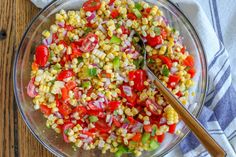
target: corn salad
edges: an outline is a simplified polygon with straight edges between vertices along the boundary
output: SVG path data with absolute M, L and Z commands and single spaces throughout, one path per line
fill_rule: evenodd
M 169 90 L 184 104 L 188 104 L 188 89 L 195 83 L 191 80 L 195 76 L 194 58 L 190 55 L 181 41 L 182 39 L 177 30 L 169 26 L 167 21 L 162 12 L 157 6 L 151 6 L 145 2 L 134 2 L 130 0 L 90 0 L 85 2 L 80 10 L 61 11 L 55 15 L 55 22 L 46 30 L 42 32 L 42 44 L 36 47 L 30 80 L 27 89 L 28 95 L 33 98 L 34 109 L 41 111 L 46 119 L 46 126 L 61 134 L 65 142 L 73 144 L 73 148 L 81 148 L 88 150 L 99 148 L 103 154 L 107 151 L 114 152 L 117 157 L 127 152 L 131 152 L 140 157 L 142 151 L 151 151 L 157 149 L 164 139 L 166 133 L 174 134 L 176 125 L 179 121 L 179 116 L 156 88 L 152 81 L 148 77 L 146 71 L 142 70 L 143 62 L 142 49 L 138 43 L 140 39 L 134 36 L 135 32 L 139 33 L 145 43 L 148 56 L 147 61 L 150 67 Z

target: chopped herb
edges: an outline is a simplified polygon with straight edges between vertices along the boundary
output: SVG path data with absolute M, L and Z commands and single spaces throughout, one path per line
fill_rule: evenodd
M 134 10 L 133 8 L 133 13 L 135 14 L 137 18 L 142 18 L 142 15 L 139 10 L 135 8 Z
M 51 67 L 53 68 L 53 69 L 57 71 L 61 69 L 61 65 L 58 63 L 57 63 Z
M 151 136 L 155 136 L 157 130 L 157 126 L 154 126 L 153 130 L 152 131 Z
M 85 81 L 87 82 L 83 82 L 82 85 L 83 88 L 89 88 L 91 85 L 90 81 Z
M 91 123 L 96 122 L 98 121 L 98 117 L 96 116 L 89 116 L 89 120 Z
M 64 132 L 67 136 L 68 135 L 69 129 L 65 129 L 67 130 L 64 130 Z
M 113 115 L 118 115 L 118 111 L 116 109 L 113 113 Z
M 118 70 L 120 66 L 120 61 L 119 57 L 116 56 L 113 60 L 113 65 L 115 70 Z
M 188 66 L 187 66 L 185 70 L 188 71 L 192 68 Z
M 50 52 L 49 61 L 51 62 L 53 57 L 55 56 L 54 52 L 52 51 Z
M 78 57 L 77 60 L 78 60 L 78 64 L 81 64 L 79 63 L 83 62 L 83 57 Z
M 175 33 L 176 31 L 176 29 L 174 28 L 172 28 L 172 32 Z
M 161 29 L 159 27 L 155 27 L 154 30 L 154 32 L 157 34 L 155 35 L 160 35 L 161 33 Z
M 145 144 L 150 138 L 150 133 L 144 133 L 142 137 L 142 143 Z
M 95 68 L 89 68 L 88 71 L 88 76 L 93 77 L 97 75 L 97 69 Z
M 87 27 L 84 32 L 85 33 L 84 36 L 85 36 L 90 32 L 93 30 L 89 27 Z
M 148 58 L 147 62 L 150 64 L 156 63 L 155 62 L 155 60 L 151 58 Z
M 116 28 L 120 28 L 121 25 L 118 23 L 114 26 L 116 26 Z
M 136 69 L 139 69 L 143 67 L 144 63 L 144 59 L 137 59 L 133 61 L 133 62 L 136 67 Z
M 156 149 L 160 146 L 158 142 L 153 139 L 150 141 L 150 143 L 149 147 L 151 151 Z
M 141 4 L 137 2 L 135 4 L 135 8 L 139 10 L 139 11 L 143 10 L 143 8 Z
M 165 76 L 169 76 L 170 71 L 169 70 L 167 67 L 168 66 L 164 66 L 162 70 L 162 74 Z
M 112 36 L 111 40 L 110 38 L 110 43 L 115 44 L 120 44 L 122 42 L 121 39 L 116 36 Z

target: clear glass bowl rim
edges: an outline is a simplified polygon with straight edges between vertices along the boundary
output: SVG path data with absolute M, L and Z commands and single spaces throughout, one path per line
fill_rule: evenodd
M 21 106 L 21 104 L 18 98 L 17 88 L 16 83 L 16 73 L 18 57 L 23 42 L 26 36 L 34 22 L 38 19 L 41 14 L 51 6 L 53 6 L 56 1 L 52 1 L 46 6 L 42 9 L 37 14 L 31 21 L 27 27 L 23 35 L 17 51 L 14 58 L 13 67 L 13 77 L 14 93 L 16 102 L 21 115 L 25 123 L 30 131 L 38 141 L 41 144 L 48 150 L 53 154 L 56 156 L 63 156 L 61 153 L 56 150 L 51 146 L 50 146 L 42 140 L 40 138 L 31 127 L 27 117 L 26 116 Z M 204 48 L 198 34 L 191 23 L 185 15 L 180 9 L 180 8 L 176 6 L 173 2 L 168 0 L 168 1 L 165 2 L 167 3 L 172 7 L 177 10 L 180 15 L 182 16 L 182 20 L 184 20 L 188 25 L 192 32 L 193 34 L 194 32 L 195 37 L 194 39 L 198 42 L 203 56 L 203 64 L 205 64 L 204 68 L 206 75 L 205 80 L 205 84 L 203 96 L 203 102 L 205 101 L 207 91 L 208 83 L 208 70 L 206 56 Z M 180 139 L 176 143 L 173 147 L 170 148 L 163 152 L 160 156 L 163 156 L 167 154 L 177 146 L 190 132 L 190 130 L 188 130 L 186 134 Z M 200 116 L 204 103 L 203 103 L 200 108 L 197 114 L 196 115 L 197 119 Z

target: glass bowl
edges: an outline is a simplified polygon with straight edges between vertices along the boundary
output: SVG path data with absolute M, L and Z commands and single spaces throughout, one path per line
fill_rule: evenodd
M 85 0 L 57 0 L 50 4 L 42 10 L 39 13 L 30 24 L 25 33 L 22 39 L 14 61 L 14 73 L 13 77 L 14 83 L 14 89 L 16 101 L 21 114 L 27 126 L 38 141 L 51 152 L 57 156 L 75 156 L 90 157 L 94 156 L 105 157 L 112 156 L 112 154 L 102 154 L 100 150 L 85 151 L 81 149 L 74 151 L 71 144 L 67 144 L 63 141 L 61 136 L 55 133 L 52 129 L 48 129 L 45 124 L 45 119 L 40 112 L 34 110 L 31 97 L 27 96 L 26 88 L 30 78 L 31 65 L 33 58 L 34 51 L 36 46 L 41 43 L 41 34 L 44 29 L 48 28 L 54 19 L 55 13 L 62 9 L 66 10 L 79 9 Z M 164 13 L 168 20 L 170 25 L 176 28 L 184 38 L 183 42 L 189 51 L 195 58 L 197 72 L 194 78 L 195 86 L 189 90 L 196 92 L 195 96 L 190 98 L 188 109 L 197 117 L 199 114 L 203 105 L 205 97 L 207 84 L 207 70 L 206 61 L 202 45 L 194 29 L 188 20 L 174 4 L 165 0 L 147 0 L 145 1 L 153 5 L 158 5 L 159 7 Z M 182 136 L 172 135 L 167 135 L 167 137 L 158 150 L 150 152 L 144 152 L 141 156 L 162 156 L 166 154 L 183 139 L 190 131 L 182 121 L 176 127 L 181 130 L 183 134 Z

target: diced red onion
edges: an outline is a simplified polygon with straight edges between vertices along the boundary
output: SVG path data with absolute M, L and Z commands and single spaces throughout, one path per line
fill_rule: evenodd
M 49 44 L 48 44 L 46 39 L 43 39 L 42 42 L 45 46 L 49 46 Z
M 173 74 L 177 72 L 178 70 L 178 68 L 176 67 L 172 67 L 170 70 L 171 74 Z
M 118 137 L 114 134 L 111 134 L 109 137 L 109 139 L 114 140 Z
M 112 115 L 108 122 L 108 125 L 111 126 L 113 121 L 113 118 Z
M 36 86 L 34 84 L 35 78 L 32 78 L 29 82 L 27 87 L 27 91 L 28 97 L 29 95 L 32 99 L 33 98 L 39 94 L 36 92 Z
M 66 36 L 67 34 L 67 30 L 65 30 L 62 32 L 63 36 Z
M 160 120 L 160 124 L 165 124 L 167 120 L 165 119 L 167 118 L 162 117 Z
M 65 22 L 60 22 L 59 21 L 58 26 L 63 27 L 65 26 Z
M 80 137 L 85 139 L 88 138 L 88 135 L 83 134 L 79 134 Z
M 88 22 L 89 22 L 95 18 L 96 16 L 94 12 L 90 15 L 90 16 L 86 18 Z
M 133 38 L 133 37 L 135 33 L 135 31 L 133 29 L 130 33 L 129 38 Z
M 89 138 L 86 138 L 82 141 L 85 143 L 89 143 L 93 140 L 92 137 L 87 137 Z
M 127 129 L 129 125 L 130 124 L 126 123 L 122 125 L 123 130 L 124 129 Z
M 129 40 L 126 40 L 124 41 L 125 45 L 130 46 L 131 46 L 131 44 Z
M 132 58 L 134 59 L 137 59 L 140 54 L 136 51 L 132 54 Z
M 166 17 L 162 16 L 162 18 L 164 21 L 167 26 L 169 23 L 168 19 Z
M 130 86 L 123 86 L 123 90 L 127 96 L 132 96 L 132 90 Z
M 163 44 L 160 44 L 156 46 L 155 49 L 157 49 L 161 48 Z
M 100 24 L 98 27 L 98 29 L 99 29 L 104 33 L 106 33 L 107 32 L 104 27 Z
M 135 124 L 134 125 L 131 131 L 133 132 L 137 132 L 140 131 L 140 130 L 143 126 L 143 124 L 139 122 Z
M 62 119 L 63 119 L 63 117 L 59 112 L 55 112 L 54 115 L 59 118 Z

